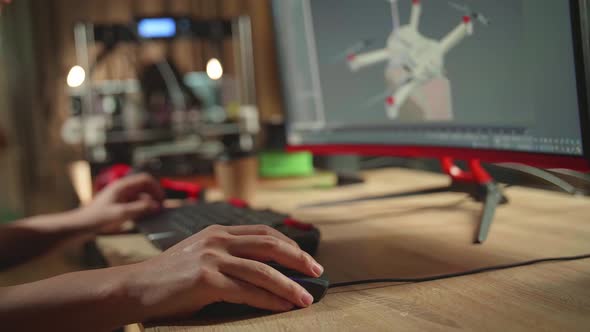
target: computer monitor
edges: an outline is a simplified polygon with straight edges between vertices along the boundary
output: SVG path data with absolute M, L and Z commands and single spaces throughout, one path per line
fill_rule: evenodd
M 450 0 L 274 0 L 273 5 L 286 111 L 288 115 L 287 136 L 291 150 L 308 150 L 319 154 L 346 153 L 378 155 L 467 159 L 488 162 L 517 162 L 545 168 L 589 169 L 590 145 L 588 97 L 589 59 L 590 53 L 588 28 L 589 0 Z

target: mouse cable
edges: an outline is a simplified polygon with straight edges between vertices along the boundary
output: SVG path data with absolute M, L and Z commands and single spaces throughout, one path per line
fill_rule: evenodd
M 485 267 L 467 271 L 454 273 L 431 276 L 412 278 L 396 278 L 374 279 L 361 280 L 346 282 L 334 283 L 329 286 L 329 289 L 349 286 L 366 284 L 385 283 L 419 283 L 446 279 L 483 273 L 493 271 L 503 270 L 549 262 L 563 262 L 581 260 L 590 259 L 590 254 L 585 255 L 538 259 L 517 263 Z

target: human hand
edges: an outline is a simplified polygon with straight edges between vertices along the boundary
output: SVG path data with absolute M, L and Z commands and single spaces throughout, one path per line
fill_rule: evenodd
M 157 181 L 149 175 L 145 174 L 128 176 L 113 183 L 100 192 L 94 200 L 88 206 L 81 208 L 80 215 L 77 219 L 80 227 L 93 232 L 111 232 L 118 231 L 124 222 L 135 219 L 144 215 L 158 211 L 164 198 L 164 193 Z
M 307 307 L 313 303 L 313 298 L 304 288 L 263 262 L 276 262 L 286 267 L 314 277 L 319 277 L 323 272 L 323 268 L 309 255 L 300 249 L 296 243 L 274 229 L 266 226 L 211 226 L 160 255 L 148 261 L 127 267 L 125 293 L 131 295 L 141 307 L 145 321 L 189 315 L 212 303 L 225 302 L 248 305 L 262 309 L 278 312 L 288 311 L 295 307 Z

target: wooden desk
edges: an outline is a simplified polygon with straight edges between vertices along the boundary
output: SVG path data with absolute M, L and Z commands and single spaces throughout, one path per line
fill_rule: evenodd
M 254 205 L 290 212 L 302 220 L 316 222 L 323 235 L 318 257 L 333 282 L 372 278 L 395 277 L 414 277 L 462 271 L 492 265 L 511 263 L 538 258 L 590 253 L 590 203 L 587 199 L 516 187 L 505 190 L 512 203 L 499 209 L 488 240 L 484 245 L 472 245 L 481 205 L 470 201 L 465 195 L 455 193 L 363 203 L 348 206 L 299 211 L 295 209 L 300 204 L 437 186 L 447 182 L 442 176 L 405 170 L 387 170 L 367 173 L 367 184 L 324 191 L 313 190 L 292 192 L 261 190 Z M 307 309 L 281 314 L 224 323 L 199 321 L 185 322 L 157 327 L 146 327 L 147 331 L 217 331 L 221 330 L 258 331 L 294 330 L 429 331 L 465 330 L 554 331 L 588 331 L 590 324 L 590 260 L 545 264 L 419 284 L 386 284 L 358 286 L 331 290 L 323 301 Z M 99 242 L 112 264 L 122 264 L 143 259 L 159 253 L 141 236 L 102 238 Z

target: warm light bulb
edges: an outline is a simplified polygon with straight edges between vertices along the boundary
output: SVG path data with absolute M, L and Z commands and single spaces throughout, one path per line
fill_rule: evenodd
M 67 83 L 69 87 L 74 88 L 80 87 L 84 83 L 86 76 L 86 74 L 84 70 L 81 66 L 75 66 L 71 68 L 67 77 Z
M 223 74 L 223 68 L 221 63 L 218 59 L 214 58 L 213 58 L 208 61 L 206 69 L 207 74 L 211 80 L 218 80 L 222 78 Z

